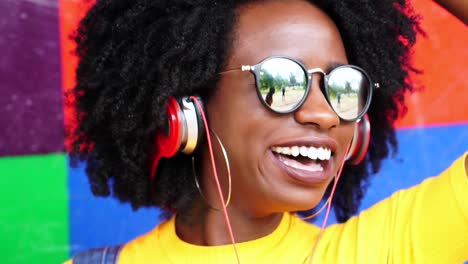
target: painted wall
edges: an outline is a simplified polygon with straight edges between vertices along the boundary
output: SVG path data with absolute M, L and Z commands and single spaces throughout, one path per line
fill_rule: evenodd
M 122 205 L 111 199 L 93 198 L 88 189 L 87 181 L 82 168 L 70 169 L 64 151 L 63 124 L 71 109 L 63 110 L 62 93 L 73 86 L 73 70 L 76 60 L 70 54 L 72 47 L 68 37 L 86 7 L 82 0 L 0 0 L 0 207 L 0 252 L 3 257 L 2 263 L 58 263 L 68 258 L 69 254 L 83 249 L 109 244 L 121 243 L 152 228 L 158 222 L 158 211 L 154 209 L 132 212 L 128 205 Z M 381 173 L 375 177 L 362 205 L 363 210 L 396 190 L 416 184 L 426 177 L 438 174 L 456 158 L 468 149 L 468 110 L 465 72 L 467 68 L 468 52 L 464 45 L 468 42 L 467 27 L 429 0 L 414 0 L 414 6 L 424 15 L 423 26 L 429 37 L 419 39 L 415 51 L 415 64 L 424 71 L 424 75 L 417 77 L 425 88 L 422 92 L 408 96 L 409 115 L 398 123 L 398 138 L 400 142 L 400 151 L 395 157 L 385 162 Z

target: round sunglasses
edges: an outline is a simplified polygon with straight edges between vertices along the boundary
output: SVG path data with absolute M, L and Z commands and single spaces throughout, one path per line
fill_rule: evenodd
M 299 61 L 293 58 L 282 56 L 273 56 L 265 59 L 255 65 L 244 65 L 240 68 L 228 70 L 220 73 L 225 73 L 236 70 L 248 71 L 254 74 L 256 82 L 256 88 L 259 98 L 265 106 L 277 113 L 285 114 L 293 112 L 302 106 L 310 92 L 313 73 L 320 73 L 324 75 L 321 88 L 329 104 L 336 114 L 344 121 L 354 121 L 359 119 L 364 116 L 369 107 L 372 97 L 372 92 L 374 88 L 379 88 L 379 83 L 373 84 L 369 76 L 362 68 L 352 65 L 341 65 L 333 69 L 327 74 L 321 68 L 308 69 Z

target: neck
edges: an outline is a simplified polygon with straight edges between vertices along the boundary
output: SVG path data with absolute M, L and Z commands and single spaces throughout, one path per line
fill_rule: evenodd
M 188 212 L 184 213 L 179 213 L 176 218 L 176 230 L 178 237 L 188 243 L 205 246 L 213 246 L 230 244 L 232 243 L 227 226 L 223 211 L 218 211 L 208 207 L 203 200 L 198 199 Z M 230 205 L 227 209 L 232 229 L 236 243 L 254 240 L 265 236 L 273 232 L 280 222 L 283 214 L 277 213 L 259 217 L 257 216 L 250 216 L 243 210 L 241 210 L 234 205 Z

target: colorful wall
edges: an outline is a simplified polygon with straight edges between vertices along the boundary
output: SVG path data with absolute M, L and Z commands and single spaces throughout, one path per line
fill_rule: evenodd
M 69 168 L 64 148 L 63 124 L 67 114 L 63 108 L 62 93 L 73 86 L 73 70 L 76 60 L 70 53 L 72 48 L 68 35 L 87 6 L 79 0 L 1 0 L 0 5 L 0 250 L 3 263 L 59 263 L 68 258 L 71 253 L 88 248 L 108 244 L 121 243 L 152 228 L 158 222 L 158 211 L 150 209 L 133 212 L 128 205 L 122 205 L 111 199 L 93 198 L 89 191 L 83 168 L 73 169 Z M 419 39 L 415 51 L 415 63 L 425 73 L 417 78 L 425 88 L 422 92 L 408 96 L 409 115 L 398 122 L 399 153 L 385 162 L 381 173 L 375 177 L 362 205 L 363 210 L 398 189 L 408 187 L 431 175 L 439 173 L 468 148 L 468 114 L 466 74 L 468 55 L 466 44 L 468 40 L 467 27 L 429 0 L 414 0 L 414 4 L 424 17 L 423 26 L 429 37 Z

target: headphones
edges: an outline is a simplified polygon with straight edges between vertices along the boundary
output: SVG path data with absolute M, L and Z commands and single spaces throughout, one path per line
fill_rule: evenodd
M 203 134 L 204 128 L 200 110 L 194 101 L 194 98 L 201 104 L 202 100 L 198 97 L 190 97 L 185 96 L 181 98 L 177 99 L 171 96 L 168 99 L 166 107 L 167 123 L 164 129 L 159 129 L 156 134 L 155 143 L 155 153 L 153 157 L 151 171 L 151 181 L 153 181 L 159 161 L 161 157 L 168 158 L 176 155 L 179 151 L 186 154 L 191 154 L 200 142 Z
M 160 158 L 168 158 L 176 155 L 179 151 L 186 154 L 192 154 L 201 141 L 204 134 L 204 128 L 203 121 L 201 117 L 201 111 L 195 101 L 202 105 L 202 100 L 196 96 L 185 96 L 177 99 L 171 96 L 168 99 L 166 107 L 167 123 L 164 129 L 159 129 L 156 134 L 155 143 L 155 152 L 153 156 L 150 179 L 153 181 Z M 349 164 L 356 165 L 362 161 L 366 155 L 370 140 L 370 123 L 367 113 L 363 118 L 359 119 L 356 123 L 353 139 L 346 157 L 346 160 Z
M 362 118 L 357 120 L 356 123 L 354 134 L 351 144 L 345 159 L 347 163 L 353 165 L 357 165 L 362 162 L 366 155 L 369 145 L 371 136 L 369 116 L 368 118 L 367 112 Z

